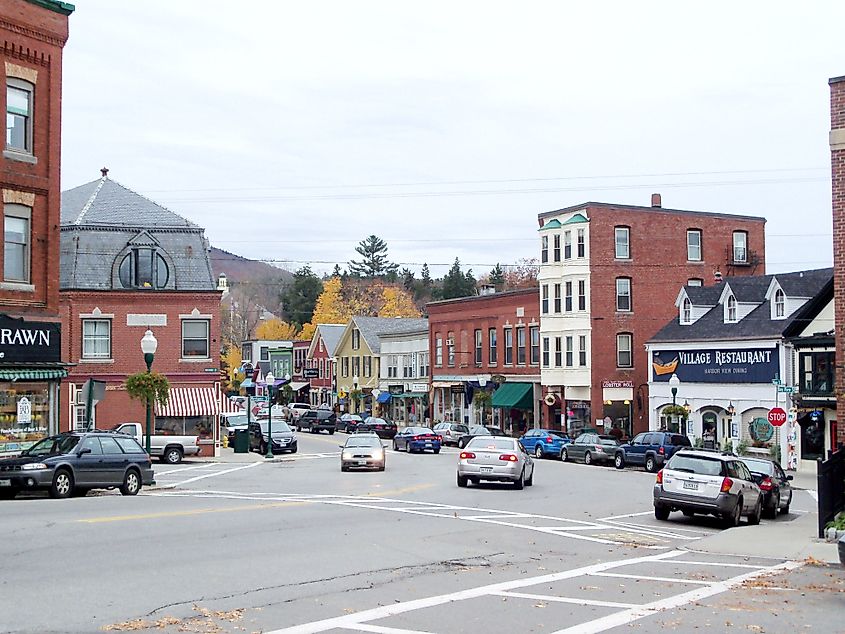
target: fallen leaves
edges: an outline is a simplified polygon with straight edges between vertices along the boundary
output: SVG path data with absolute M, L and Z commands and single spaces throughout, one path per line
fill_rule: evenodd
M 221 634 L 224 630 L 216 621 L 236 622 L 242 619 L 244 610 L 240 609 L 228 611 L 214 611 L 194 604 L 192 608 L 198 615 L 182 619 L 168 616 L 153 621 L 142 619 L 134 619 L 120 623 L 103 626 L 101 631 L 135 631 L 155 629 L 162 630 L 170 626 L 176 626 L 179 632 L 195 632 L 201 634 Z

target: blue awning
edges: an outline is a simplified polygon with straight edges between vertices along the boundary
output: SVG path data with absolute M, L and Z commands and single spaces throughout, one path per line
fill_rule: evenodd
M 246 379 L 240 383 L 240 387 L 246 388 L 250 388 L 255 387 L 255 383 L 250 379 Z
M 377 402 L 381 403 L 385 403 L 389 402 L 391 398 L 391 394 L 388 392 L 383 392 L 379 394 L 377 398 Z

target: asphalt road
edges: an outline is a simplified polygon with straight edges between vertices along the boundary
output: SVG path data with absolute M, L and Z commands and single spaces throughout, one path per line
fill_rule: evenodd
M 711 629 L 728 628 L 721 621 L 740 623 L 739 631 L 777 631 L 769 611 L 758 617 L 723 617 L 719 602 L 753 591 L 761 573 L 809 574 L 788 562 L 690 552 L 696 541 L 720 530 L 714 518 L 672 516 L 671 522 L 657 522 L 651 511 L 652 473 L 538 460 L 534 486 L 520 491 L 499 483 L 459 489 L 455 483 L 456 449 L 421 456 L 388 451 L 386 472 L 340 472 L 338 452 L 345 435 L 300 435 L 300 453 L 268 463 L 190 463 L 156 467 L 157 485 L 132 498 L 109 492 L 58 501 L 38 494 L 0 503 L 1 632 L 350 632 L 604 632 Z M 811 500 L 796 496 L 793 511 L 809 508 Z

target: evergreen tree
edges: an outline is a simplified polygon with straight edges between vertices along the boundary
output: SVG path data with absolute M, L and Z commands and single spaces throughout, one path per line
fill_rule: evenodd
M 395 276 L 398 265 L 389 261 L 387 257 L 388 248 L 386 242 L 377 236 L 371 235 L 360 242 L 355 251 L 362 256 L 362 260 L 358 261 L 352 260 L 348 264 L 350 274 L 367 278 Z
M 429 267 L 428 267 L 427 263 L 423 263 L 421 271 L 421 280 L 423 284 L 426 289 L 430 289 L 432 284 L 432 279 L 430 275 Z
M 488 278 L 489 284 L 493 285 L 498 291 L 502 290 L 505 284 L 505 276 L 504 271 L 499 263 L 497 263 L 490 273 Z
M 471 296 L 475 294 L 476 281 L 470 270 L 465 274 L 461 269 L 459 258 L 456 258 L 453 265 L 443 279 L 442 286 L 442 299 L 448 299 Z
M 401 275 L 403 285 L 406 290 L 413 292 L 415 289 L 415 277 L 413 271 L 407 268 L 403 268 L 400 272 L 400 277 Z
M 336 263 L 332 273 L 333 278 L 334 277 L 341 277 L 342 275 L 341 268 L 340 270 L 339 264 Z
M 282 290 L 281 299 L 289 321 L 299 327 L 311 321 L 317 300 L 323 289 L 323 282 L 311 271 L 310 267 L 306 265 L 294 273 L 293 280 Z

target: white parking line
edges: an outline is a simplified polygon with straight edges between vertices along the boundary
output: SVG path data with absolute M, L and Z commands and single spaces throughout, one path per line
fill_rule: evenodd
M 639 607 L 635 604 L 614 602 L 576 598 L 563 597 L 544 595 L 516 592 L 502 592 L 491 593 L 497 596 L 528 599 L 537 601 L 569 603 L 579 605 L 590 605 L 590 606 L 627 609 Z
M 191 466 L 174 469 L 167 471 L 161 471 L 155 470 L 155 476 L 157 477 L 169 475 L 186 471 L 201 469 L 205 469 L 209 468 L 214 467 L 220 463 L 208 463 L 204 464 Z
M 264 463 L 256 462 L 244 465 L 194 477 L 183 481 L 178 482 L 155 487 L 155 490 L 159 490 L 173 488 L 204 479 L 218 476 L 237 471 L 254 467 Z
M 630 574 L 599 572 L 590 576 L 608 577 L 624 579 L 633 579 L 639 581 L 653 581 L 667 583 L 683 583 L 699 585 L 711 585 L 714 583 L 709 581 L 676 578 L 672 578 L 651 576 Z
M 818 496 L 817 491 L 809 489 L 805 491 L 812 497 L 815 502 L 818 502 Z

